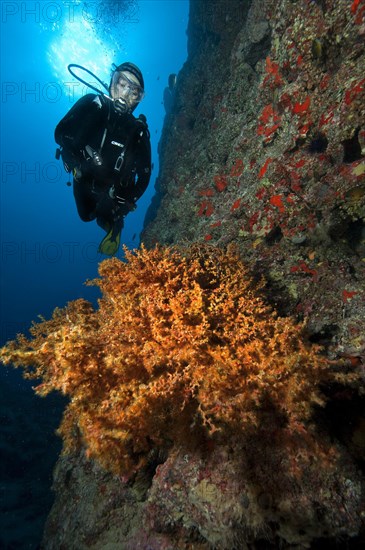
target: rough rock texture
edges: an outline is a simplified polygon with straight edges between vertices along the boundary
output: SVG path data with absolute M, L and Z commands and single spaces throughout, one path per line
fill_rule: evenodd
M 46 527 L 44 545 L 47 549 L 94 549 L 159 550 L 220 548 L 224 549 L 265 548 L 306 548 L 311 540 L 357 535 L 361 526 L 360 509 L 362 481 L 349 456 L 342 452 L 335 468 L 329 468 L 328 472 L 319 472 L 315 463 L 307 464 L 300 480 L 290 471 L 290 464 L 298 459 L 300 446 L 283 458 L 281 449 L 273 436 L 273 444 L 270 448 L 253 439 L 243 445 L 219 446 L 208 453 L 204 449 L 186 452 L 176 448 L 157 469 L 138 476 L 134 481 L 129 483 L 102 470 L 95 464 L 86 460 L 82 455 L 60 459 L 55 472 L 55 490 L 58 497 Z M 253 446 L 262 463 L 276 463 L 277 473 L 275 478 L 269 479 L 265 471 L 258 472 L 252 462 L 255 458 L 249 445 Z
M 189 27 L 189 58 L 178 78 L 175 109 L 166 120 L 160 147 L 161 166 L 155 203 L 142 239 L 147 246 L 203 241 L 222 246 L 235 242 L 247 266 L 267 279 L 267 299 L 283 312 L 305 319 L 312 339 L 323 344 L 329 357 L 343 368 L 364 369 L 365 333 L 365 164 L 365 29 L 363 0 L 327 0 L 207 1 L 192 0 Z M 364 472 L 365 454 L 364 399 L 355 386 L 328 388 L 329 404 L 316 418 L 323 435 L 320 445 L 334 453 L 327 470 L 308 458 L 305 441 L 294 441 L 283 456 L 278 434 L 273 433 L 270 447 L 253 437 L 247 441 L 234 440 L 211 449 L 173 449 L 169 456 L 152 456 L 149 469 L 128 482 L 106 473 L 81 456 L 61 457 L 55 475 L 56 501 L 47 524 L 43 544 L 44 549 L 159 549 L 334 548 L 336 542 L 357 549 L 365 540 Z M 266 464 L 278 473 L 268 478 Z
M 161 145 L 162 166 L 158 182 L 162 203 L 155 220 L 146 229 L 143 240 L 148 246 L 157 241 L 167 244 L 203 240 L 223 246 L 232 241 L 238 243 L 243 257 L 253 270 L 263 273 L 273 288 L 275 298 L 285 310 L 307 318 L 312 332 L 327 334 L 335 350 L 350 354 L 363 352 L 365 343 L 364 299 L 365 135 L 364 73 L 365 69 L 363 3 L 331 1 L 252 2 L 246 23 L 239 22 L 249 2 L 210 3 L 212 15 L 199 12 L 202 4 L 194 2 L 190 24 L 190 57 L 179 77 L 175 115 L 167 121 Z

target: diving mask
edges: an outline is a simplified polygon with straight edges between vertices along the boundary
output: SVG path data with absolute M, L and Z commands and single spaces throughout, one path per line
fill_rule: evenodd
M 125 71 L 121 72 L 116 71 L 113 76 L 111 84 L 110 92 L 115 104 L 116 109 L 123 112 L 132 111 L 135 107 L 144 97 L 144 91 L 133 74 Z

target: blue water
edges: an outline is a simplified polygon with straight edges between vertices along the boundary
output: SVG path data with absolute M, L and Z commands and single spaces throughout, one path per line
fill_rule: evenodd
M 130 247 L 137 247 L 144 217 L 154 192 L 154 183 L 158 173 L 157 147 L 165 115 L 162 100 L 169 73 L 178 73 L 187 57 L 187 38 L 188 0 L 152 0 L 128 1 L 129 9 L 124 11 L 125 2 L 42 1 L 10 2 L 4 0 L 1 4 L 1 77 L 2 83 L 1 122 L 1 246 L 0 313 L 1 325 L 0 344 L 4 343 L 18 332 L 25 332 L 39 314 L 48 318 L 56 306 L 61 307 L 71 300 L 81 297 L 96 302 L 97 290 L 84 285 L 85 280 L 96 277 L 98 264 L 104 257 L 96 252 L 104 233 L 95 223 L 84 223 L 78 217 L 71 187 L 67 186 L 68 177 L 59 161 L 55 159 L 54 127 L 81 95 L 90 91 L 71 77 L 66 68 L 68 63 L 79 63 L 92 70 L 104 81 L 109 83 L 111 63 L 133 62 L 142 70 L 145 82 L 146 96 L 134 114 L 145 113 L 151 133 L 153 171 L 148 190 L 138 203 L 137 211 L 128 215 L 121 241 Z M 18 371 L 0 368 L 0 382 L 4 391 L 13 398 L 17 421 L 21 420 L 23 398 L 25 414 L 47 414 L 47 401 L 32 397 L 29 385 L 21 381 Z M 3 468 L 1 483 L 7 477 Z M 12 400 L 7 399 L 7 407 L 12 407 Z M 3 538 L 0 544 L 12 545 Z M 34 548 L 31 536 L 28 548 Z

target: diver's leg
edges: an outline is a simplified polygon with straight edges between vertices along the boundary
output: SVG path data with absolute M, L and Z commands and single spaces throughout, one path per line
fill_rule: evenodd
M 73 191 L 77 209 L 78 213 L 80 217 L 83 221 L 90 221 L 96 218 L 96 214 L 97 196 L 93 190 L 93 182 L 90 178 L 82 177 L 80 178 L 74 178 L 73 185 Z
M 104 231 L 109 232 L 111 228 L 112 224 L 109 220 L 101 216 L 97 216 L 96 221 L 98 226 L 104 230 Z
M 114 222 L 113 210 L 114 206 L 114 201 L 106 194 L 98 202 L 96 209 L 96 219 L 97 223 L 101 228 L 107 232 L 109 232 Z
M 98 225 L 108 233 L 114 225 L 116 223 L 120 230 L 123 228 L 123 219 L 129 210 L 126 206 L 116 203 L 110 196 L 108 190 L 100 192 L 98 199 L 98 203 L 96 207 L 96 220 Z

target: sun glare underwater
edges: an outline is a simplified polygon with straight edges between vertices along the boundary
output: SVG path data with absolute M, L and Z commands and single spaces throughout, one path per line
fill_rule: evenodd
M 67 67 L 70 62 L 84 66 L 89 70 L 96 75 L 109 75 L 110 73 L 112 64 L 115 60 L 115 55 L 119 47 L 114 35 L 104 36 L 103 40 L 96 31 L 95 26 L 80 13 L 73 20 L 67 19 L 62 26 L 61 36 L 54 39 L 49 46 L 47 54 L 47 59 L 58 82 L 65 83 L 66 92 L 69 96 L 77 98 L 84 94 L 92 91 L 77 81 L 71 82 L 71 77 Z M 97 81 L 93 81 L 88 78 L 89 83 L 97 85 Z M 80 42 L 80 35 L 82 39 Z

